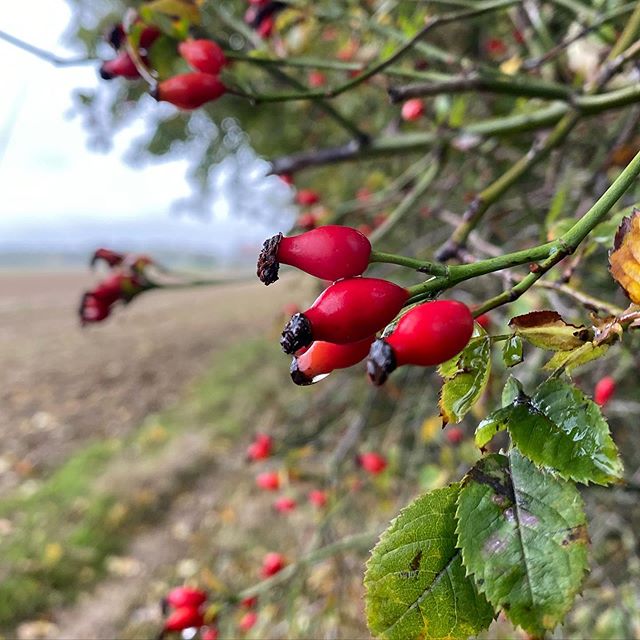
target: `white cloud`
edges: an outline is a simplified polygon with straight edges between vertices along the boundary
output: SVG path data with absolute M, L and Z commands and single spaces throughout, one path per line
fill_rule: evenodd
M 55 67 L 0 40 L 0 57 L 3 61 L 2 96 L 0 107 L 0 228 L 4 230 L 58 220 L 65 223 L 75 220 L 125 220 L 134 217 L 157 218 L 159 224 L 168 219 L 172 203 L 189 195 L 190 189 L 185 177 L 186 162 L 182 160 L 135 168 L 124 164 L 122 158 L 132 138 L 144 130 L 144 119 L 116 135 L 114 148 L 106 156 L 93 152 L 86 148 L 87 134 L 79 118 L 68 119 L 72 92 L 81 87 L 95 87 L 98 81 L 95 66 Z M 2 30 L 61 56 L 74 55 L 59 44 L 60 37 L 67 25 L 70 8 L 61 0 L 35 0 L 28 3 L 13 3 L 11 10 L 3 14 Z M 275 193 L 264 197 L 265 185 L 252 180 L 252 187 L 263 205 L 268 202 L 278 211 L 289 208 L 286 214 L 291 219 L 290 195 L 275 184 Z M 224 230 L 238 241 L 247 236 L 247 221 L 228 220 L 211 223 L 211 234 Z M 230 174 L 226 179 L 218 177 L 226 185 L 219 197 L 226 201 L 216 203 L 212 209 L 228 214 L 234 179 Z M 274 186 L 275 177 L 266 182 Z M 196 233 L 203 234 L 198 224 Z

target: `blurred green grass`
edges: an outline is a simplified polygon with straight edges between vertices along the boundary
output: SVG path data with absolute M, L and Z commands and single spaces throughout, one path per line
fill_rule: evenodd
M 209 372 L 198 381 L 178 406 L 147 419 L 128 438 L 97 441 L 78 452 L 49 477 L 41 482 L 30 481 L 20 489 L 0 500 L 0 518 L 11 524 L 8 534 L 0 538 L 0 555 L 3 559 L 0 583 L 0 628 L 10 628 L 20 621 L 71 601 L 80 591 L 85 590 L 105 575 L 105 559 L 123 550 L 131 536 L 142 525 L 149 524 L 162 517 L 166 503 L 194 482 L 201 470 L 214 462 L 215 452 L 210 445 L 214 439 L 241 436 L 261 409 L 262 403 L 276 391 L 277 378 L 268 371 L 277 347 L 261 339 L 231 347 L 217 356 Z M 200 445 L 185 451 L 185 434 L 201 433 Z

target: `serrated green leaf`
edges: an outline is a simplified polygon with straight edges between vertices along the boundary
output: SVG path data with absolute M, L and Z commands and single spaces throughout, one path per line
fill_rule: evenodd
M 475 436 L 478 446 L 484 447 L 498 430 L 508 429 L 515 444 L 527 457 L 537 464 L 555 470 L 564 478 L 587 484 L 591 482 L 604 485 L 620 480 L 623 471 L 616 447 L 609 433 L 608 425 L 602 415 L 598 406 L 575 387 L 559 379 L 549 379 L 539 386 L 532 398 L 521 396 L 511 405 L 492 413 L 479 424 Z
M 513 335 L 504 343 L 502 351 L 503 360 L 506 367 L 511 367 L 515 366 L 523 361 L 523 345 L 522 340 L 518 335 Z
M 543 310 L 545 311 L 536 311 L 512 318 L 509 325 L 517 335 L 539 348 L 555 351 L 571 350 L 579 347 L 593 337 L 585 326 L 576 326 L 565 322 L 556 311 Z
M 423 495 L 405 508 L 382 535 L 368 562 L 364 580 L 367 621 L 372 634 L 376 637 L 394 640 L 464 639 L 489 626 L 494 614 L 492 608 L 478 592 L 472 580 L 465 575 L 460 553 L 456 548 L 455 513 L 460 484 L 455 484 Z
M 477 401 L 487 385 L 491 369 L 491 350 L 490 340 L 482 328 L 476 325 L 474 332 L 477 337 L 473 338 L 460 354 L 440 366 L 438 370 L 440 375 L 445 379 L 440 395 L 439 406 L 444 424 L 460 422 Z
M 516 450 L 512 449 L 508 456 L 494 454 L 482 459 L 467 475 L 458 499 L 457 518 L 458 544 L 461 548 L 464 565 L 493 606 L 504 610 L 510 620 L 532 634 L 539 635 L 560 623 L 568 611 L 581 587 L 587 567 L 587 551 L 588 537 L 582 500 L 574 484 L 556 478 L 550 473 L 539 469 Z
M 544 365 L 544 369 L 551 371 L 555 371 L 561 368 L 569 373 L 579 367 L 603 356 L 608 350 L 611 345 L 603 344 L 599 345 L 589 342 L 574 350 L 556 352 L 548 362 Z

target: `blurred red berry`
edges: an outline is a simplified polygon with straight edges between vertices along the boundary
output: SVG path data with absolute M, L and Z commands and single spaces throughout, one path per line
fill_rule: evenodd
M 217 75 L 226 64 L 227 62 L 224 52 L 218 44 L 208 39 L 199 39 L 195 40 L 188 40 L 179 44 L 178 49 L 179 53 L 194 70 L 213 75 Z
M 319 508 L 323 508 L 326 506 L 328 499 L 327 493 L 322 490 L 316 489 L 310 491 L 308 495 L 309 502 L 315 506 Z
M 464 431 L 460 427 L 452 426 L 445 430 L 445 437 L 448 442 L 453 445 L 459 445 L 464 439 Z
M 241 608 L 251 609 L 255 607 L 257 605 L 258 601 L 258 596 L 250 596 L 252 597 L 247 597 L 243 599 L 240 603 Z
M 238 624 L 239 629 L 243 632 L 249 631 L 257 622 L 258 618 L 258 614 L 253 611 L 249 611 L 243 615 Z
M 366 224 L 362 224 L 358 225 L 357 230 L 366 237 L 370 235 L 373 231 L 373 227 L 371 225 L 364 223 Z
M 293 185 L 294 181 L 294 179 L 292 175 L 287 173 L 282 173 L 284 174 L 279 174 L 278 176 L 285 184 L 289 185 Z
M 483 314 L 479 316 L 474 320 L 484 329 L 487 330 L 491 324 L 491 319 L 489 315 L 487 314 Z
M 249 446 L 247 450 L 247 459 L 250 461 L 256 461 L 265 459 L 271 456 L 273 445 L 273 440 L 270 435 L 258 433 L 253 441 Z
M 110 80 L 116 77 L 121 77 L 132 80 L 139 78 L 140 75 L 132 59 L 126 51 L 122 51 L 117 57 L 111 60 L 103 62 L 100 68 L 99 73 L 102 79 L 106 80 Z
M 296 199 L 297 203 L 303 206 L 310 206 L 319 202 L 320 198 L 319 194 L 315 191 L 310 189 L 302 189 L 297 192 Z
M 274 471 L 275 472 L 266 472 L 259 474 L 256 478 L 256 485 L 260 488 L 265 490 L 274 491 L 278 490 L 280 486 L 280 481 L 278 473 Z
M 173 589 L 168 593 L 164 600 L 167 606 L 174 608 L 180 608 L 187 607 L 196 608 L 203 604 L 207 599 L 207 594 L 203 590 L 185 586 L 181 586 Z
M 421 99 L 416 98 L 407 100 L 402 106 L 401 111 L 402 119 L 406 121 L 416 121 L 424 115 L 425 109 L 424 103 Z
M 154 93 L 154 97 L 159 101 L 166 101 L 184 110 L 192 110 L 218 98 L 225 93 L 226 87 L 216 76 L 200 72 L 194 72 L 177 75 L 160 82 Z
M 122 264 L 125 258 L 125 254 L 119 253 L 106 248 L 99 248 L 94 253 L 91 259 L 90 264 L 91 268 L 95 266 L 97 262 L 101 260 L 107 263 L 111 268 Z
M 258 34 L 261 38 L 265 39 L 269 38 L 272 34 L 275 26 L 275 20 L 273 16 L 268 16 L 261 21 L 258 26 L 256 30 Z
M 616 389 L 616 382 L 614 378 L 610 376 L 606 376 L 599 380 L 596 384 L 594 392 L 594 400 L 598 405 L 603 406 L 607 404 L 614 394 Z
M 276 500 L 273 505 L 276 511 L 280 513 L 288 513 L 296 509 L 297 503 L 293 498 L 284 496 L 277 499 Z
M 314 88 L 318 88 L 326 84 L 326 78 L 325 74 L 319 71 L 311 71 L 308 76 L 308 82 L 310 87 Z
M 499 38 L 491 38 L 486 41 L 485 46 L 486 50 L 490 55 L 495 56 L 501 56 L 505 54 L 507 50 L 507 48 L 503 40 Z
M 204 623 L 203 615 L 197 608 L 191 607 L 181 607 L 172 612 L 165 621 L 164 626 L 164 631 L 182 631 L 189 628 L 200 628 Z
M 367 452 L 358 455 L 357 458 L 358 465 L 363 469 L 369 473 L 375 475 L 379 474 L 384 471 L 388 464 L 384 456 L 374 452 Z
M 201 636 L 202 640 L 219 640 L 219 630 L 215 627 L 204 627 L 201 632 Z
M 297 220 L 296 226 L 303 230 L 308 231 L 312 230 L 316 228 L 318 222 L 318 218 L 315 214 L 311 213 L 306 213 L 299 216 Z
M 265 555 L 262 565 L 261 574 L 262 578 L 267 578 L 276 574 L 286 566 L 286 560 L 282 554 L 275 552 L 270 552 Z

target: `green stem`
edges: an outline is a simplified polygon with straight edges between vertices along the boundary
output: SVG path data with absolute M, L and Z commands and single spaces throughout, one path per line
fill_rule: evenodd
M 629 47 L 633 44 L 636 39 L 638 32 L 640 32 L 640 2 L 639 2 L 628 21 L 622 33 L 609 53 L 607 58 L 609 61 L 613 60 L 624 52 Z
M 460 93 L 476 91 L 527 97 L 537 97 L 545 99 L 551 99 L 572 100 L 573 92 L 569 86 L 521 76 L 493 75 L 478 73 L 471 73 L 463 76 L 452 76 L 439 82 L 430 82 L 400 87 L 390 87 L 389 92 L 392 102 L 400 102 L 409 98 L 438 95 L 444 93 Z
M 540 279 L 543 275 L 564 258 L 574 252 L 596 225 L 600 223 L 623 194 L 640 175 L 640 151 L 603 195 L 579 221 L 556 241 L 552 243 L 553 247 L 549 252 L 548 257 L 516 285 L 512 288 L 490 299 L 476 309 L 473 315 L 479 315 L 499 306 L 517 299 Z
M 372 251 L 369 261 L 371 263 L 382 263 L 393 264 L 410 268 L 428 274 L 440 276 L 447 276 L 449 267 L 441 264 L 412 258 L 403 256 L 375 251 Z
M 408 304 L 432 297 L 467 280 L 508 268 L 524 264 L 530 264 L 530 273 L 512 288 L 491 299 L 476 309 L 475 315 L 479 315 L 505 303 L 515 300 L 526 291 L 553 266 L 575 251 L 592 230 L 602 221 L 614 205 L 640 175 L 640 151 L 597 202 L 568 231 L 555 241 L 527 249 L 464 265 L 453 265 L 448 267 L 448 273 L 409 288 L 410 296 Z
M 528 153 L 523 156 L 495 181 L 478 194 L 463 216 L 463 222 L 456 229 L 450 238 L 436 254 L 437 259 L 445 261 L 457 255 L 460 249 L 464 246 L 469 235 L 477 225 L 489 208 L 508 190 L 534 166 L 547 157 L 551 151 L 562 143 L 580 120 L 580 116 L 578 112 L 573 111 L 566 114 L 557 124 L 541 145 L 534 145 Z

